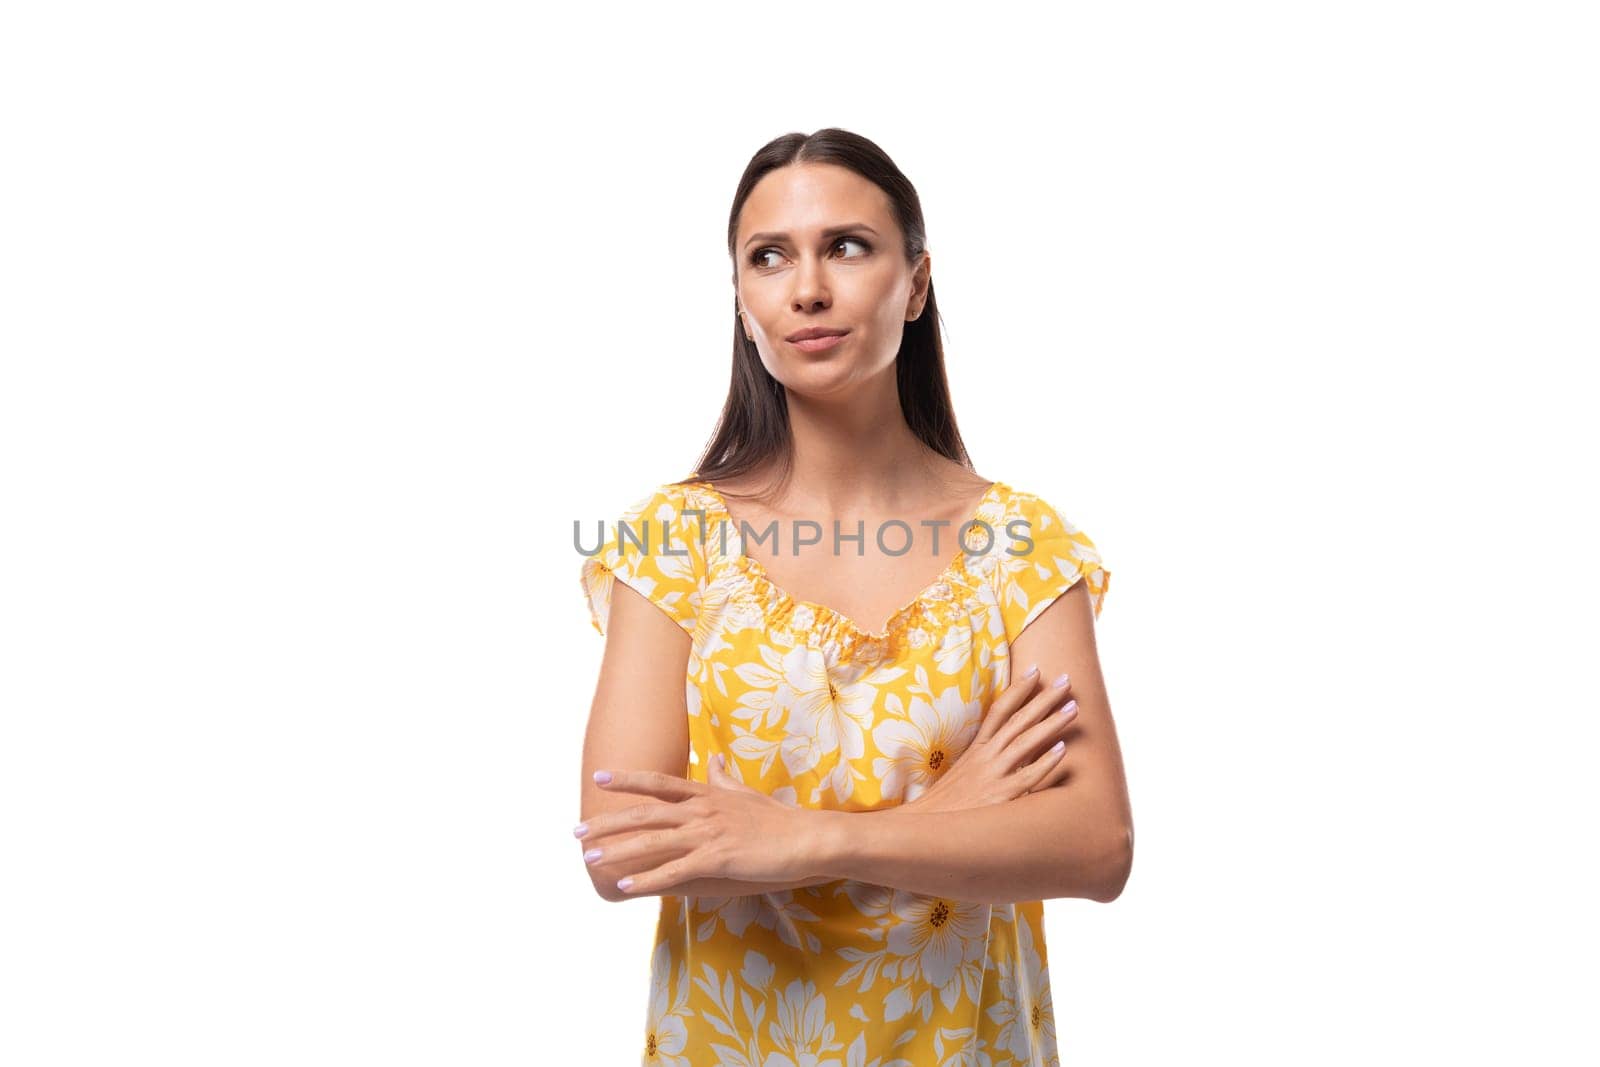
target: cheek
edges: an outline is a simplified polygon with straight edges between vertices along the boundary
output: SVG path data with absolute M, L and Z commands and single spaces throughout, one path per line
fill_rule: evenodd
M 903 321 L 910 295 L 909 282 L 899 274 L 890 274 L 876 281 L 871 294 L 871 299 L 874 310 L 873 321 L 887 326 L 896 325 Z

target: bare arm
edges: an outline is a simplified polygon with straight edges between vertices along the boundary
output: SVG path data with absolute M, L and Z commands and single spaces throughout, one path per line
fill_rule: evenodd
M 1086 585 L 1080 581 L 1036 617 L 1012 644 L 1013 663 L 1038 663 L 1045 678 L 1069 672 L 1079 713 L 1067 736 L 1068 777 L 1057 786 L 985 807 L 930 813 L 891 808 L 881 819 L 842 821 L 835 812 L 820 812 L 814 865 L 820 873 L 966 901 L 999 903 L 1075 896 L 1108 903 L 1120 894 L 1131 870 L 1133 846 L 1132 819 L 1120 752 L 1096 649 L 1091 604 Z
M 580 819 L 586 821 L 603 812 L 665 802 L 654 798 L 606 792 L 594 784 L 593 773 L 596 769 L 623 768 L 658 771 L 679 777 L 688 777 L 688 718 L 685 685 L 691 636 L 639 593 L 618 579 L 613 588 L 604 652 L 583 745 Z M 834 879 L 821 874 L 796 883 L 763 883 L 714 878 L 698 879 L 673 887 L 673 895 L 734 896 L 778 891 L 820 884 Z M 616 880 L 631 872 L 603 860 L 587 867 L 596 892 L 609 902 L 634 898 L 616 889 Z M 647 830 L 614 836 L 607 846 L 634 839 Z

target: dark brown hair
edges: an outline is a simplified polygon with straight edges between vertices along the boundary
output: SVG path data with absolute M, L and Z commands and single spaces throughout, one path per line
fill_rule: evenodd
M 727 396 L 712 437 L 690 477 L 673 484 L 734 478 L 775 461 L 782 477 L 792 465 L 792 441 L 784 388 L 763 366 L 755 343 L 746 338 L 740 323 L 735 296 L 731 379 Z M 738 281 L 737 227 L 742 210 L 754 186 L 772 170 L 791 164 L 824 163 L 848 168 L 884 190 L 904 238 L 904 254 L 911 263 L 926 249 L 926 228 L 916 189 L 883 150 L 867 138 L 839 128 L 823 128 L 811 134 L 789 133 L 767 143 L 751 158 L 737 186 L 728 221 L 727 239 L 735 287 Z M 947 381 L 936 300 L 930 278 L 927 300 L 918 319 L 905 323 L 896 363 L 899 400 L 907 425 L 930 449 L 971 469 L 972 464 L 958 430 Z

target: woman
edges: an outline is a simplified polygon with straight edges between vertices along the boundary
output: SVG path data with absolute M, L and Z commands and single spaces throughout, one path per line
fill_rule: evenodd
M 690 479 L 664 484 L 625 513 L 581 569 L 595 627 L 608 637 L 585 741 L 580 845 L 597 891 L 607 900 L 660 896 L 643 1064 L 676 1066 L 837 1064 L 843 1067 L 1058 1063 L 1042 919 L 1044 898 L 1117 898 L 1132 864 L 1131 812 L 1092 629 L 1110 578 L 1090 542 L 1039 496 L 976 476 L 957 431 L 944 370 L 923 220 L 915 189 L 875 144 L 841 129 L 783 136 L 756 153 L 738 186 L 728 228 L 737 313 L 731 386 L 716 434 Z

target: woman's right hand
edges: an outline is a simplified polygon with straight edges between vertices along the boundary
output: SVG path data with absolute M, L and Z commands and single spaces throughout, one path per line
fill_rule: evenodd
M 1070 695 L 1070 680 L 1065 674 L 1049 685 L 1043 685 L 1036 667 L 999 694 L 988 707 L 973 742 L 929 788 L 901 807 L 920 812 L 957 810 L 1008 801 L 1027 792 L 1037 792 L 1059 783 L 1067 774 L 1064 737 L 1077 717 L 1077 705 Z

